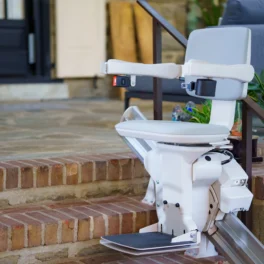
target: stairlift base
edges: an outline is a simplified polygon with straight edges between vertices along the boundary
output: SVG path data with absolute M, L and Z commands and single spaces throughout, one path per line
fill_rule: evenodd
M 204 234 L 201 234 L 201 241 L 199 245 L 199 248 L 192 249 L 188 249 L 185 251 L 185 255 L 195 258 L 205 258 L 218 256 L 218 252 L 216 251 L 214 246 L 207 238 Z
M 124 253 L 135 255 L 144 255 L 178 251 L 185 251 L 186 255 L 196 258 L 204 258 L 218 255 L 213 245 L 202 232 L 209 232 L 215 221 L 222 220 L 225 214 L 223 212 L 221 219 L 217 216 L 222 212 L 219 209 L 225 194 L 225 190 L 235 187 L 233 183 L 242 182 L 246 183 L 247 177 L 238 167 L 239 165 L 234 161 L 228 165 L 223 169 L 221 162 L 223 158 L 223 154 L 209 152 L 217 146 L 212 145 L 202 146 L 184 146 L 172 144 L 164 144 L 148 140 L 126 137 L 122 137 L 143 163 L 151 176 L 145 196 L 142 203 L 154 206 L 155 204 L 159 222 L 141 229 L 138 234 L 127 235 L 127 239 L 129 240 L 136 236 L 140 236 L 140 241 L 146 240 L 145 248 L 138 248 L 134 247 L 125 241 L 123 244 L 116 241 L 114 237 L 102 237 L 101 244 Z M 149 233 L 156 234 L 162 234 L 170 237 L 170 242 L 159 247 L 150 248 L 147 246 Z M 124 114 L 121 121 L 136 120 L 147 120 L 137 107 L 130 107 Z M 225 207 L 232 211 L 236 206 L 236 198 L 233 194 L 232 203 L 227 204 L 225 203 Z M 226 148 L 228 142 L 224 141 L 216 144 Z M 251 197 L 247 194 L 247 202 L 245 207 L 248 207 Z M 238 177 L 234 178 L 232 171 L 239 170 L 235 173 Z M 192 186 L 192 190 L 186 188 L 187 185 Z M 244 185 L 239 187 L 245 191 Z M 175 206 L 179 202 L 179 209 Z M 231 198 L 228 197 L 225 202 Z M 178 243 L 176 247 L 174 242 Z M 207 161 L 209 156 L 210 162 Z M 175 179 L 175 172 L 177 176 Z

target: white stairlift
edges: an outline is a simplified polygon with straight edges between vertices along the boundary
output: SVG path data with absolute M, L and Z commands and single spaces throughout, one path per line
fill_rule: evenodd
M 181 250 L 187 250 L 185 253 L 197 258 L 208 257 L 217 255 L 214 246 L 204 234 L 213 234 L 216 229 L 215 223 L 224 219 L 225 215 L 249 210 L 253 197 L 247 186 L 248 177 L 241 167 L 227 150 L 231 148 L 228 139 L 234 120 L 236 100 L 247 97 L 248 82 L 254 78 L 254 68 L 250 65 L 251 45 L 251 32 L 248 28 L 231 27 L 227 28 L 212 28 L 193 31 L 189 38 L 184 66 L 171 63 L 150 65 L 111 60 L 103 64 L 103 73 L 132 76 L 134 82 L 137 75 L 151 76 L 162 78 L 184 78 L 185 82 L 182 88 L 186 89 L 189 95 L 213 100 L 210 123 L 205 124 L 165 121 L 148 121 L 136 107 L 131 107 L 124 114 L 120 124 L 116 124 L 116 130 L 142 161 L 151 177 L 143 203 L 155 204 L 159 223 L 141 229 L 139 234 L 128 234 L 102 237 L 101 243 L 106 246 L 132 255 L 142 255 Z

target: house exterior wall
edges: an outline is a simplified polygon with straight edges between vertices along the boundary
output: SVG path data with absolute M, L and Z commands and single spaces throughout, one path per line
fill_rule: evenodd
M 96 79 L 90 78 L 68 78 L 64 80 L 68 84 L 70 97 L 116 97 L 118 93 L 111 86 L 111 80 L 107 77 Z M 156 0 L 149 0 L 149 3 L 163 16 L 185 36 L 187 32 L 187 4 L 188 0 L 166 0 L 162 1 Z M 162 56 L 163 62 L 172 62 L 179 63 L 183 62 L 184 54 L 184 50 L 167 32 L 163 31 L 162 34 L 163 40 L 163 51 Z M 56 33 L 55 0 L 51 0 L 51 44 L 52 50 L 51 54 L 52 60 L 56 69 Z M 107 57 L 111 59 L 112 55 L 111 45 L 109 45 L 111 40 L 109 26 L 109 12 L 108 5 L 106 5 L 107 12 L 107 28 L 106 32 L 107 36 Z M 53 76 L 56 77 L 56 70 L 53 70 Z M 106 2 L 115 1 L 117 0 L 109 0 Z M 137 1 L 133 1 L 126 0 L 132 3 Z

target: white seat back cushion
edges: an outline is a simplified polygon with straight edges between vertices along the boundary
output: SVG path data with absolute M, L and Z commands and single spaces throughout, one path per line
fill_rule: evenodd
M 205 61 L 211 63 L 230 65 L 241 64 L 250 64 L 251 54 L 251 33 L 250 29 L 241 27 L 223 27 L 225 28 L 216 27 L 214 28 L 210 28 L 193 31 L 190 35 L 186 53 L 185 61 L 194 60 Z M 236 80 L 226 79 L 221 79 L 214 78 L 217 82 L 215 98 L 209 97 L 202 97 L 203 98 L 227 101 L 235 100 L 246 97 L 248 85 Z M 196 81 L 197 77 L 185 76 L 186 83 Z M 195 95 L 195 91 L 186 91 L 192 96 L 200 97 Z

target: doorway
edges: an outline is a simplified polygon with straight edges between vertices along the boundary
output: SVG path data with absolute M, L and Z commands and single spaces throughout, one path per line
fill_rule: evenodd
M 47 82 L 51 81 L 51 76 L 50 74 L 52 66 L 50 58 L 50 29 L 49 0 L 0 0 L 0 83 L 22 83 L 43 82 Z

